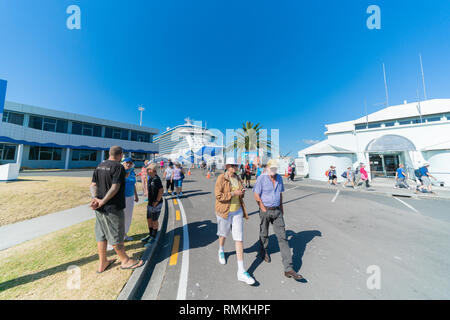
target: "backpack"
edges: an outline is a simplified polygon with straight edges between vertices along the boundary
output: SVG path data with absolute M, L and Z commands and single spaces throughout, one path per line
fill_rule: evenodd
M 328 169 L 325 173 L 325 177 L 326 175 L 328 178 L 329 174 L 329 170 Z
M 420 170 L 421 169 L 415 169 L 414 172 L 415 175 L 419 180 L 422 176 Z
M 347 171 L 344 171 L 341 176 L 344 178 L 347 178 Z

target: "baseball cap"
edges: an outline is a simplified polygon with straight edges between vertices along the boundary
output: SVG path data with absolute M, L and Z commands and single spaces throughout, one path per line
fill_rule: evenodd
M 267 167 L 270 168 L 278 167 L 277 161 L 274 159 L 270 159 L 267 163 Z

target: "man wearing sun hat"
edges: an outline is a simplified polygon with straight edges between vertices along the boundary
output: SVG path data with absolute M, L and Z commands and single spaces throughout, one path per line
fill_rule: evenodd
M 255 199 L 259 205 L 260 227 L 260 252 L 261 258 L 269 264 L 271 259 L 267 251 L 269 240 L 268 232 L 269 230 L 269 224 L 273 224 L 273 228 L 278 240 L 284 268 L 284 275 L 289 278 L 293 278 L 296 280 L 301 280 L 304 278 L 293 270 L 293 265 L 291 251 L 287 240 L 283 215 L 284 215 L 283 207 L 282 194 L 284 190 L 283 180 L 281 176 L 277 174 L 278 164 L 275 159 L 270 159 L 267 164 L 267 174 L 259 176 L 253 189 Z

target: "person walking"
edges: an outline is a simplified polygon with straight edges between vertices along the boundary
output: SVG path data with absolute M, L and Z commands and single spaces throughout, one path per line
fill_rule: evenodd
M 405 188 L 410 189 L 411 187 L 407 184 L 408 175 L 406 172 L 402 163 L 401 164 L 400 162 L 399 167 L 396 171 L 395 178 L 396 183 L 394 186 L 394 188 Z
M 337 185 L 337 180 L 336 167 L 332 165 L 331 164 L 329 171 L 328 169 L 329 184 L 332 185 Z
M 358 166 L 355 169 L 355 173 L 354 178 L 355 182 L 355 186 L 358 187 L 361 180 L 361 173 L 360 169 L 363 164 L 361 161 Z
M 175 165 L 175 167 L 173 170 L 172 180 L 174 184 L 177 197 L 182 196 L 182 184 L 184 177 L 184 170 L 179 162 L 178 161 Z
M 126 206 L 124 210 L 125 216 L 125 236 L 124 241 L 131 241 L 134 239 L 128 235 L 129 229 L 131 225 L 133 212 L 134 208 L 134 202 L 139 202 L 139 198 L 137 193 L 136 184 L 136 176 L 133 169 L 134 165 L 132 158 L 128 157 L 124 159 L 123 164 L 125 171 L 125 198 Z
M 366 188 L 370 188 L 369 179 L 369 177 L 367 171 L 365 170 L 365 166 L 364 164 L 360 164 L 360 168 L 361 180 L 366 183 Z
M 247 188 L 251 188 L 250 182 L 251 178 L 252 171 L 249 162 L 249 160 L 247 160 L 246 164 L 244 170 L 245 168 L 245 178 L 246 186 Z
M 91 194 L 93 198 L 90 204 L 91 209 L 95 211 L 96 219 L 95 230 L 99 259 L 99 264 L 97 272 L 101 273 L 108 269 L 116 260 L 107 260 L 106 254 L 107 242 L 112 245 L 120 260 L 122 269 L 134 269 L 143 265 L 143 260 L 137 261 L 131 258 L 126 254 L 124 246 L 125 230 L 125 223 L 124 210 L 126 206 L 125 197 L 125 169 L 120 163 L 124 152 L 120 146 L 112 146 L 109 151 L 109 159 L 101 162 L 94 171 L 90 188 Z
M 216 168 L 217 166 L 215 160 L 213 160 L 211 166 L 211 174 L 215 177 Z
M 141 171 L 139 174 L 141 177 L 142 188 L 143 190 L 143 194 L 147 199 L 147 168 L 149 161 L 150 160 L 145 160 L 144 163 L 143 168 L 142 166 Z M 148 199 L 144 200 L 147 201 L 147 200 Z
M 259 237 L 260 249 L 260 253 L 261 257 L 265 262 L 270 263 L 271 259 L 267 249 L 269 241 L 269 225 L 272 224 L 275 233 L 277 237 L 281 253 L 285 276 L 296 280 L 300 280 L 304 279 L 301 275 L 295 272 L 293 268 L 292 256 L 286 235 L 284 217 L 282 193 L 284 190 L 283 178 L 277 172 L 277 165 L 276 161 L 272 159 L 267 164 L 268 170 L 268 174 L 262 175 L 258 178 L 253 189 L 254 197 L 259 207 L 260 225 L 260 233 Z
M 226 171 L 218 176 L 215 186 L 215 209 L 217 221 L 217 235 L 219 238 L 219 252 L 218 250 L 219 263 L 223 265 L 226 264 L 224 249 L 225 241 L 231 230 L 232 236 L 235 244 L 238 268 L 237 275 L 238 280 L 251 285 L 255 283 L 255 281 L 246 270 L 244 266 L 243 237 L 243 218 L 248 219 L 249 218 L 245 208 L 243 200 L 245 191 L 242 181 L 236 173 L 238 165 L 233 158 L 227 158 L 226 163 Z
M 144 242 L 146 247 L 152 244 L 156 237 L 159 225 L 158 220 L 161 212 L 163 200 L 163 195 L 164 189 L 161 181 L 157 173 L 157 165 L 153 163 L 148 166 L 148 195 L 149 199 L 147 207 L 147 219 L 149 234 L 140 241 Z
M 296 167 L 294 163 L 293 164 L 292 162 L 291 167 L 290 179 L 293 183 L 295 179 L 296 170 Z
M 164 160 L 161 160 L 160 163 L 160 170 L 162 171 L 164 167 Z
M 343 178 L 346 179 L 343 185 L 341 185 L 345 188 L 349 182 L 350 182 L 354 190 L 355 188 L 356 190 L 354 179 L 354 173 L 351 166 L 347 168 L 347 169 L 342 175 Z
M 422 183 L 422 186 L 417 189 L 423 191 L 424 187 L 425 188 L 427 192 L 434 193 L 432 190 L 432 185 L 430 177 L 431 178 L 435 179 L 433 180 L 437 180 L 435 177 L 430 174 L 429 170 L 429 166 L 430 166 L 428 162 L 425 162 L 423 166 L 420 169 L 419 167 L 420 179 Z
M 173 174 L 173 163 L 171 166 L 169 161 L 169 165 L 165 170 L 163 176 L 163 178 L 166 182 L 166 187 L 167 195 L 169 195 L 174 192 L 174 183 L 172 178 Z

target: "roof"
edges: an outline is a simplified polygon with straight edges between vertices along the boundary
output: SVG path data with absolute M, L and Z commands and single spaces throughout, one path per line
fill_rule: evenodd
M 355 153 L 355 152 L 344 148 L 328 144 L 326 139 L 324 140 L 307 148 L 300 151 L 298 152 L 306 155 L 319 154 L 342 154 Z
M 413 102 L 399 105 L 391 106 L 370 114 L 367 117 L 369 123 L 415 117 L 419 116 L 419 102 Z M 420 108 L 422 116 L 437 114 L 450 113 L 450 99 L 430 99 L 432 100 L 420 101 Z M 354 125 L 366 123 L 366 116 L 354 120 L 326 125 L 327 130 L 327 134 L 354 130 Z

